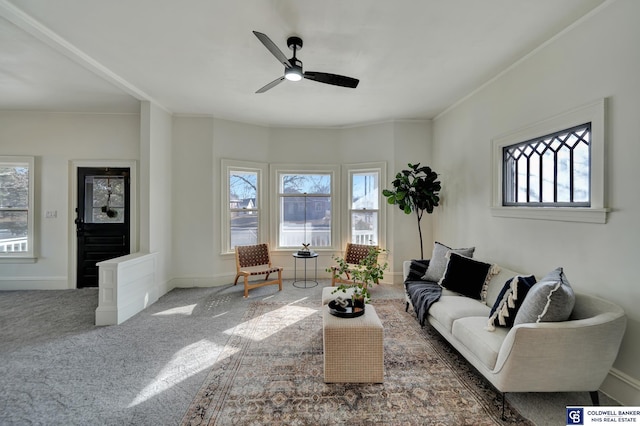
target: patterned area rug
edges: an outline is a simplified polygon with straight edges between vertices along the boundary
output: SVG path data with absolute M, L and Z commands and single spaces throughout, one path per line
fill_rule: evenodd
M 243 322 L 234 329 L 223 352 L 207 377 L 183 418 L 182 425 L 243 425 L 273 424 L 300 425 L 334 424 L 471 425 L 533 424 L 517 413 L 506 402 L 505 421 L 501 419 L 502 400 L 500 394 L 490 385 L 430 327 L 421 328 L 412 313 L 405 313 L 403 300 L 373 300 L 384 327 L 384 358 L 385 375 L 383 384 L 325 384 L 323 380 L 323 352 L 321 312 L 317 302 L 291 303 L 255 302 L 250 305 Z

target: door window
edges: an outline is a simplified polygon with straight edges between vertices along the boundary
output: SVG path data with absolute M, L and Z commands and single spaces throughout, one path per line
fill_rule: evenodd
M 84 219 L 85 223 L 124 223 L 125 195 L 125 179 L 121 176 L 85 176 L 85 204 Z

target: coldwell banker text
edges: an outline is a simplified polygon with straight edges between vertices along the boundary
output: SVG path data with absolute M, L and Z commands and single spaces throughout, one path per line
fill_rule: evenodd
M 640 407 L 567 407 L 566 416 L 566 425 L 589 425 L 619 423 L 630 424 L 640 424 Z

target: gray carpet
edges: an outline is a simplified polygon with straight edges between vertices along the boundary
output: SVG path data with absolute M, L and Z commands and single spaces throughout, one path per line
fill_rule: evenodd
M 241 320 L 250 301 L 255 300 L 289 301 L 307 299 L 319 302 L 322 287 L 330 283 L 321 281 L 319 287 L 300 289 L 292 286 L 290 281 L 285 281 L 283 292 L 278 292 L 275 285 L 252 290 L 248 300 L 242 298 L 242 286 L 230 286 L 173 290 L 149 308 L 119 326 L 99 327 L 93 326 L 98 290 L 34 291 L 0 292 L 0 425 L 83 425 L 90 424 L 113 425 L 174 425 L 178 424 L 228 339 L 229 333 Z M 507 399 L 525 416 L 539 425 L 565 425 L 565 405 L 590 405 L 588 393 L 524 394 L 508 394 Z M 373 290 L 373 298 L 402 298 L 402 286 L 380 285 Z M 613 401 L 601 394 L 601 404 L 618 405 Z

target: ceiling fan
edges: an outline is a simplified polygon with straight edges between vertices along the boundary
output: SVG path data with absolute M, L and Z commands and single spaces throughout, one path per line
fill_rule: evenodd
M 303 72 L 303 63 L 296 56 L 297 51 L 302 48 L 303 43 L 301 38 L 293 36 L 287 39 L 287 45 L 293 52 L 293 57 L 288 60 L 283 53 L 267 35 L 256 31 L 252 31 L 255 35 L 285 68 L 283 76 L 278 78 L 259 89 L 255 93 L 263 93 L 279 84 L 285 79 L 292 81 L 298 81 L 304 78 L 322 83 L 351 88 L 356 88 L 360 80 L 354 78 L 328 73 L 311 71 Z

